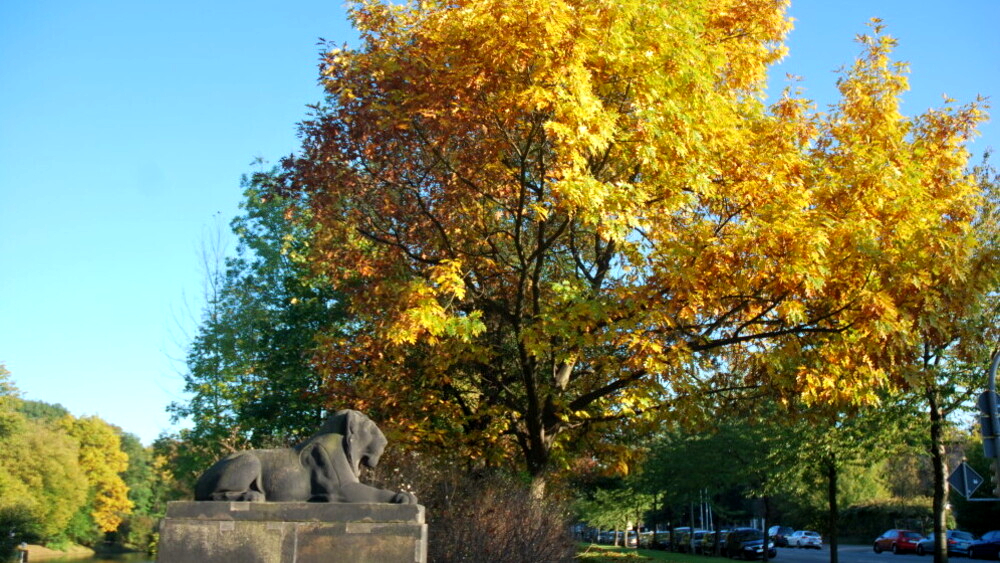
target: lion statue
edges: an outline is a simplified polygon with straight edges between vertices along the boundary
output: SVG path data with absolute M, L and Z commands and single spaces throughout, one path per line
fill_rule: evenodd
M 234 453 L 218 461 L 200 476 L 195 487 L 195 500 L 230 501 L 385 503 L 416 504 L 418 500 L 410 493 L 384 490 L 360 483 L 360 465 L 375 468 L 388 442 L 376 424 L 364 414 L 354 410 L 340 410 L 328 419 L 314 436 L 292 448 L 251 450 Z

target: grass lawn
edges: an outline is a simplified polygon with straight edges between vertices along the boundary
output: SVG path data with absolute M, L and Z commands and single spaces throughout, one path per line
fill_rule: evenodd
M 697 555 L 676 553 L 657 550 L 638 549 L 618 547 L 588 543 L 578 543 L 578 560 L 587 563 L 606 563 L 621 562 L 625 563 L 645 561 L 669 561 L 673 563 L 716 563 L 730 560 L 723 558 L 719 558 Z

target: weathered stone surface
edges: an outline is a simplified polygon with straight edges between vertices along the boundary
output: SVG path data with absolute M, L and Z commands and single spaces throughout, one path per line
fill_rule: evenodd
M 398 504 L 277 503 L 222 502 L 170 502 L 165 519 L 161 520 L 158 562 L 164 563 L 251 563 L 392 562 L 425 563 L 427 550 L 427 534 L 423 506 Z

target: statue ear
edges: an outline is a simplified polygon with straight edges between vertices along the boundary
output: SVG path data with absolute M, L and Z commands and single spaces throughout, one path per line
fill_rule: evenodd
M 355 476 L 360 478 L 360 463 L 365 445 L 360 443 L 362 439 L 363 430 L 362 429 L 368 418 L 361 413 L 350 409 L 346 414 L 344 426 L 344 431 L 343 448 L 348 461 Z

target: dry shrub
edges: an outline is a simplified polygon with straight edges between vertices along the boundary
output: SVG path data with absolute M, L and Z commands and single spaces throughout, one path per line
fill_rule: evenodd
M 566 507 L 561 501 L 547 499 L 533 500 L 526 486 L 510 478 L 493 476 L 466 479 L 439 514 L 429 516 L 429 560 L 436 563 L 472 562 L 522 563 L 574 561 L 575 543 L 569 533 Z
M 377 487 L 393 490 L 405 490 L 415 493 L 419 503 L 425 506 L 428 525 L 428 559 L 433 563 L 485 562 L 496 563 L 510 563 L 567 562 L 575 560 L 575 543 L 570 533 L 570 516 L 568 505 L 555 488 L 551 486 L 546 499 L 532 500 L 528 484 L 496 469 L 489 469 L 445 455 L 436 456 L 398 449 L 389 449 L 376 470 L 368 470 L 362 481 Z

